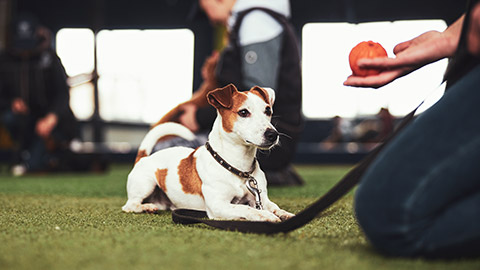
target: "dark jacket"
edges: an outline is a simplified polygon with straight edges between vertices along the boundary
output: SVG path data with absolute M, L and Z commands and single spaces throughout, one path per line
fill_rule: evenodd
M 55 113 L 58 117 L 58 122 L 57 126 L 67 137 L 72 138 L 76 135 L 76 127 L 77 123 L 69 103 L 70 99 L 69 92 L 69 87 L 66 80 L 66 74 L 60 60 L 53 50 L 48 50 L 41 53 L 25 57 L 19 55 L 8 53 L 3 53 L 0 57 L 0 112 L 4 112 L 11 109 L 12 101 L 17 98 L 23 98 L 29 109 L 29 116 L 34 119 L 39 119 L 51 112 Z

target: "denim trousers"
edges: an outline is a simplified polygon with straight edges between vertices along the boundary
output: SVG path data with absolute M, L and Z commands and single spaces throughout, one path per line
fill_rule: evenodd
M 363 176 L 355 195 L 355 212 L 358 223 L 373 246 L 385 255 L 398 256 L 442 258 L 480 255 L 480 67 L 479 65 L 450 87 L 437 103 L 417 117 L 398 134 L 382 151 Z

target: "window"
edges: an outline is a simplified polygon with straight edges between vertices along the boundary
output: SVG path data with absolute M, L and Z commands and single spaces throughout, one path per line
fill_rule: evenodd
M 167 112 L 178 104 L 190 98 L 192 93 L 193 75 L 194 36 L 192 31 L 186 29 L 164 30 L 134 30 L 103 30 L 98 33 L 96 41 L 97 45 L 97 62 L 99 101 L 99 110 L 101 118 L 107 121 L 123 121 L 152 123 L 157 121 Z M 93 56 L 94 44 L 93 33 L 87 29 L 61 29 L 57 35 L 57 51 L 70 77 L 93 72 Z M 83 90 L 82 95 L 76 95 L 77 90 L 72 87 L 71 96 L 71 105 L 77 117 L 81 119 L 88 119 L 93 114 L 93 86 L 89 84 L 82 84 Z M 90 86 L 89 90 L 84 90 Z
M 94 97 L 93 92 L 94 86 L 90 81 L 92 73 L 94 69 L 94 34 L 92 30 L 83 28 L 65 28 L 58 31 L 56 38 L 56 51 L 62 62 L 67 74 L 70 78 L 69 83 L 71 87 L 70 92 L 70 105 L 76 117 L 83 120 L 89 119 L 93 115 L 94 109 Z
M 99 32 L 97 39 L 97 52 L 99 80 L 99 105 L 101 117 L 106 120 L 138 121 L 152 123 L 157 121 L 172 108 L 191 97 L 193 81 L 193 67 L 194 37 L 192 31 L 185 29 L 176 30 L 104 30 Z
M 355 88 L 343 86 L 344 81 L 351 73 L 348 61 L 349 52 L 358 42 L 371 40 L 378 42 L 386 49 L 390 57 L 394 56 L 393 49 L 396 44 L 413 38 L 429 30 L 443 31 L 447 26 L 443 20 L 419 20 L 417 21 L 403 21 L 354 24 L 342 23 L 310 23 L 305 25 L 302 32 L 302 59 L 303 81 L 303 108 L 305 116 L 309 118 L 330 118 L 337 115 L 349 118 L 376 114 L 382 106 L 388 108 L 391 113 L 398 116 L 404 115 L 412 110 L 433 91 L 442 94 L 442 89 L 437 89 L 440 84 L 447 64 L 447 60 L 442 60 L 424 67 L 379 89 L 371 89 Z

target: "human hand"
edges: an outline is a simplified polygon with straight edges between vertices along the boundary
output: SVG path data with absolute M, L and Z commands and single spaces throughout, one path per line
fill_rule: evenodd
M 185 126 L 193 132 L 195 133 L 199 130 L 199 126 L 196 120 L 196 113 L 197 109 L 196 105 L 192 104 L 186 104 L 179 107 L 183 111 L 183 115 L 182 113 L 179 118 L 180 124 L 184 125 Z
M 36 124 L 36 132 L 40 137 L 45 138 L 49 136 L 57 124 L 58 120 L 58 119 L 57 115 L 53 113 L 49 113 L 44 117 L 38 120 Z
M 17 98 L 13 100 L 11 108 L 13 113 L 18 114 L 27 114 L 29 109 L 25 102 L 21 98 Z
M 397 44 L 394 49 L 395 58 L 387 58 L 389 57 L 366 59 L 360 59 L 358 62 L 359 67 L 366 68 L 370 68 L 384 70 L 378 74 L 366 77 L 352 76 L 348 77 L 344 84 L 348 86 L 363 87 L 369 87 L 378 88 L 387 84 L 423 66 L 449 56 L 453 55 L 456 48 L 456 44 L 452 44 L 452 40 L 443 32 L 433 31 L 429 31 L 411 40 Z

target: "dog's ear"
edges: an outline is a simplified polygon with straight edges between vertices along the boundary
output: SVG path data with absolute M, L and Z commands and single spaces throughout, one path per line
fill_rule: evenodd
M 230 109 L 233 105 L 232 97 L 236 91 L 237 92 L 238 92 L 237 88 L 232 84 L 230 84 L 222 88 L 218 88 L 209 92 L 207 95 L 207 99 L 209 103 L 217 109 L 224 108 Z
M 261 98 L 265 100 L 265 102 L 271 106 L 273 106 L 275 99 L 275 91 L 271 88 L 262 88 L 258 86 L 255 86 L 250 89 L 251 92 L 256 94 L 260 96 Z

